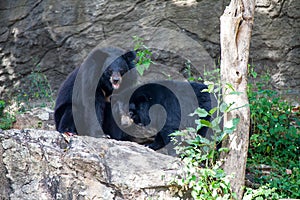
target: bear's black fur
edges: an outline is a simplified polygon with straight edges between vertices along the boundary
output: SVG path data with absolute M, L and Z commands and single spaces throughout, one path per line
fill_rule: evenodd
M 127 134 L 123 131 L 121 129 L 114 119 L 113 112 L 115 112 L 119 117 L 120 120 L 123 116 L 127 117 L 123 111 L 123 108 L 121 108 L 117 110 L 112 108 L 111 106 L 111 102 L 106 102 L 104 113 L 103 125 L 103 129 L 104 133 L 110 136 L 110 138 L 115 139 L 121 141 L 132 141 L 132 139 L 134 138 Z
M 122 76 L 127 72 L 135 67 L 133 61 L 135 58 L 135 52 L 131 51 L 126 53 L 121 49 L 113 47 L 109 47 L 105 48 L 97 48 L 92 51 L 85 60 L 80 67 L 75 69 L 62 84 L 59 90 L 55 106 L 54 117 L 57 131 L 62 132 L 70 132 L 76 134 L 88 135 L 98 137 L 102 136 L 101 129 L 103 124 L 105 105 L 113 91 L 114 90 L 119 88 L 122 81 Z M 76 116 L 74 116 L 74 112 L 77 112 Z M 80 127 L 75 127 L 78 123 Z
M 170 137 L 169 135 L 177 130 L 189 127 L 196 127 L 194 121 L 196 119 L 187 115 L 192 112 L 198 107 L 205 109 L 206 111 L 210 111 L 211 107 L 211 103 L 210 94 L 206 92 L 202 92 L 203 89 L 207 89 L 207 86 L 203 84 L 194 82 L 164 81 L 161 81 L 156 83 L 149 83 L 142 86 L 135 90 L 130 99 L 129 109 L 132 118 L 135 123 L 144 126 L 148 126 L 151 122 L 155 126 L 161 126 L 157 124 L 162 123 L 162 114 L 158 112 L 153 114 L 149 113 L 150 107 L 156 104 L 160 105 L 165 109 L 167 117 L 162 129 L 157 134 L 154 141 L 146 146 L 154 150 L 158 150 L 166 145 L 170 142 Z M 206 136 L 207 127 L 203 127 L 197 132 L 202 136 Z M 204 120 L 210 120 L 210 116 L 206 116 Z M 193 100 L 194 96 L 196 99 Z

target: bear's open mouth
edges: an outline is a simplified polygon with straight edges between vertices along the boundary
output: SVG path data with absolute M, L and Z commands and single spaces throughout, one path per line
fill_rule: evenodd
M 120 85 L 120 84 L 119 80 L 114 80 L 112 83 L 113 89 L 119 89 Z
M 110 78 L 110 81 L 112 85 L 113 89 L 119 89 L 121 82 L 121 78 Z

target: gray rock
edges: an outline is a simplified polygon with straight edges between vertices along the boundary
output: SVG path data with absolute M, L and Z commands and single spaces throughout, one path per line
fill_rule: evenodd
M 173 196 L 167 188 L 171 186 L 170 181 L 180 167 L 180 163 L 178 159 L 158 153 L 147 148 L 132 142 L 120 142 L 110 139 L 73 136 L 74 137 L 65 136 L 53 131 L 48 131 L 28 129 L 23 131 L 15 130 L 9 130 L 0 133 L 0 152 L 1 150 L 0 165 L 1 174 L 0 179 L 0 199 L 7 199 L 96 199 L 179 199 Z
M 15 129 L 26 129 L 31 128 L 35 129 L 52 130 L 56 130 L 55 128 L 54 115 L 54 111 L 51 109 L 47 107 L 37 107 L 26 111 L 22 113 L 16 113 L 15 118 L 17 119 L 14 123 L 12 128 Z

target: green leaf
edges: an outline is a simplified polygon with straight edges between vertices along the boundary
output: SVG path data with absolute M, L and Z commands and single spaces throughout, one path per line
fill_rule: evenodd
M 215 107 L 213 108 L 209 111 L 210 116 L 211 115 L 212 115 L 216 112 L 218 108 L 217 107 Z
M 136 68 L 138 72 L 140 75 L 141 76 L 143 76 L 144 71 L 144 67 L 143 69 L 142 65 L 137 65 Z
M 221 112 L 225 112 L 227 110 L 228 106 L 225 102 L 222 102 L 220 106 L 220 110 Z
M 217 142 L 220 142 L 224 140 L 224 138 L 229 134 L 225 131 L 223 131 L 221 135 L 217 137 Z
M 201 123 L 200 122 L 197 126 L 197 130 L 199 130 L 203 127 Z
M 230 112 L 234 110 L 237 110 L 241 108 L 249 106 L 249 104 L 246 104 L 239 107 L 234 107 L 236 108 L 228 109 L 235 103 L 232 103 L 226 111 L 226 112 Z
M 255 200 L 265 200 L 261 197 L 256 197 Z
M 243 92 L 233 91 L 227 94 L 232 95 L 238 95 L 243 94 Z
M 209 84 L 211 85 L 208 85 L 208 92 L 211 93 L 212 93 L 214 89 L 214 85 L 213 84 Z
M 198 115 L 198 116 L 203 118 L 204 117 L 208 116 L 209 113 L 204 109 L 200 108 L 198 108 L 194 111 L 195 112 L 188 115 L 191 116 Z
M 225 153 L 229 152 L 229 148 L 221 148 L 217 151 L 222 152 L 227 152 Z
M 148 70 L 150 66 L 151 62 L 150 59 L 149 61 L 144 62 L 143 67 L 144 65 L 144 69 Z
M 214 89 L 214 93 L 219 93 L 221 89 L 221 87 L 218 87 Z
M 232 91 L 236 91 L 235 90 L 232 84 L 228 83 L 226 83 L 226 88 L 228 88 L 232 90 Z
M 203 126 L 207 127 L 211 127 L 211 123 L 209 121 L 202 119 L 200 121 L 202 125 Z
M 190 77 L 189 76 L 188 81 L 195 81 L 195 78 L 194 77 Z
M 219 125 L 222 119 L 221 116 L 220 116 L 216 117 L 216 118 L 212 120 L 211 125 L 212 123 L 212 127 L 220 126 Z

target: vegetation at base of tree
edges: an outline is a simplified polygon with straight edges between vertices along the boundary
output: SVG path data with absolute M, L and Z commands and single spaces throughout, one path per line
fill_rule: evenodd
M 172 134 L 172 141 L 176 146 L 176 153 L 181 156 L 184 166 L 178 176 L 174 177 L 173 183 L 175 183 L 178 187 L 172 187 L 172 192 L 178 195 L 182 198 L 191 196 L 194 199 L 201 199 L 205 200 L 210 199 L 237 199 L 236 195 L 232 192 L 228 177 L 221 167 L 222 162 L 218 161 L 220 153 L 228 151 L 228 149 L 224 148 L 217 149 L 217 145 L 229 134 L 233 132 L 239 122 L 239 119 L 233 119 L 230 127 L 226 127 L 222 130 L 220 126 L 223 115 L 231 110 L 233 104 L 229 105 L 222 101 L 221 94 L 221 86 L 220 79 L 216 79 L 216 77 L 220 77 L 220 69 L 215 70 L 204 74 L 212 82 L 207 82 L 208 88 L 202 92 L 208 92 L 215 96 L 219 105 L 207 112 L 206 110 L 199 108 L 193 113 L 190 115 L 196 115 L 199 117 L 205 117 L 209 115 L 214 118 L 210 121 L 200 119 L 196 120 L 197 128 L 188 128 L 182 131 L 178 131 Z M 142 77 L 145 70 L 147 70 L 152 62 L 151 57 L 152 53 L 147 46 L 143 45 L 143 39 L 134 36 L 135 48 L 137 54 L 138 60 L 136 64 L 137 70 Z M 175 138 L 191 134 L 193 135 L 204 126 L 211 128 L 214 134 L 211 139 L 204 138 L 198 135 L 193 139 L 186 141 L 189 144 L 186 146 L 182 145 L 182 141 Z M 201 80 L 201 78 L 196 78 L 192 77 L 190 63 L 186 62 L 186 71 L 184 72 L 188 74 L 188 80 L 191 81 Z M 227 89 L 232 91 L 228 95 L 237 94 L 233 89 L 231 85 L 227 84 Z M 213 81 L 217 83 L 216 85 Z
M 283 99 L 278 92 L 270 88 L 270 76 L 268 73 L 260 76 L 259 80 L 248 84 L 248 88 L 249 104 L 251 112 L 251 135 L 249 147 L 247 166 L 247 175 L 254 176 L 253 180 L 259 188 L 245 188 L 245 192 L 243 200 L 257 200 L 287 198 L 300 198 L 300 173 L 299 169 L 300 165 L 300 133 L 299 110 L 293 113 L 291 103 Z M 182 170 L 184 175 L 183 177 L 178 177 L 174 180 L 182 189 L 176 192 L 184 197 L 184 192 L 189 192 L 194 199 L 231 199 L 235 197 L 232 193 L 225 193 L 230 191 L 230 184 L 226 181 L 228 177 L 220 167 L 219 153 L 216 149 L 216 145 L 224 138 L 219 136 L 219 140 L 214 139 L 210 140 L 197 136 L 194 140 L 188 141 L 188 146 L 184 147 L 176 140 L 177 144 L 177 150 L 181 155 L 185 165 Z M 218 69 L 212 72 L 205 73 L 204 77 L 213 78 L 215 83 L 219 80 L 214 73 L 219 73 Z M 186 134 L 190 132 L 196 132 L 196 129 L 188 129 L 184 131 L 179 131 L 173 134 L 178 136 Z M 257 74 L 251 66 L 249 69 L 249 78 L 256 78 Z M 266 173 L 261 169 L 261 165 L 270 166 L 270 171 Z M 219 123 L 213 120 L 210 125 L 206 122 L 203 123 L 210 126 L 213 124 L 217 129 Z M 194 112 L 201 116 L 206 116 L 204 111 L 199 110 Z M 226 108 L 220 102 L 215 109 L 221 111 L 221 107 Z M 220 91 L 209 85 L 210 89 L 214 88 L 215 93 Z M 222 151 L 227 149 L 219 149 Z M 224 188 L 225 192 L 221 192 Z
M 243 197 L 243 200 L 266 200 L 273 199 L 275 200 L 279 199 L 279 195 L 276 192 L 276 188 L 274 188 L 270 189 L 269 186 L 265 185 L 261 186 L 258 189 L 246 188 L 246 190 Z
M 249 67 L 249 76 L 254 78 L 253 83 L 248 84 L 248 92 L 251 114 L 251 134 L 247 165 L 250 174 L 254 174 L 254 180 L 261 185 L 268 185 L 268 188 L 275 188 L 273 192 L 276 192 L 280 198 L 300 198 L 300 133 L 299 129 L 300 125 L 299 114 L 299 109 L 296 114 L 292 112 L 292 104 L 284 100 L 278 92 L 270 88 L 271 80 L 269 73 L 260 75 L 258 81 L 255 81 L 257 74 L 252 67 Z M 259 167 L 261 165 L 266 165 L 271 167 L 268 173 L 264 173 Z
M 195 122 L 197 124 L 197 128 L 188 128 L 182 131 L 177 131 L 172 134 L 175 145 L 176 152 L 181 156 L 184 165 L 179 174 L 174 180 L 174 183 L 181 187 L 175 192 L 182 197 L 187 195 L 184 193 L 189 193 L 193 199 L 205 200 L 210 199 L 237 199 L 236 195 L 232 192 L 228 176 L 221 167 L 222 161 L 218 159 L 221 152 L 228 152 L 227 148 L 216 149 L 222 140 L 234 131 L 239 121 L 237 118 L 233 119 L 229 126 L 222 128 L 221 123 L 224 113 L 228 112 L 233 109 L 233 105 L 228 105 L 222 101 L 221 94 L 221 85 L 220 80 L 216 84 L 213 82 L 206 82 L 209 88 L 202 91 L 204 92 L 208 92 L 215 96 L 217 100 L 217 106 L 213 108 L 208 112 L 200 108 L 196 109 L 191 115 L 197 115 L 199 118 Z M 203 126 L 209 127 L 213 133 L 210 139 L 202 137 L 198 135 L 193 139 L 184 142 L 188 144 L 184 146 L 182 140 L 175 138 L 189 134 L 194 135 Z M 236 94 L 231 85 L 227 84 L 225 89 L 230 91 L 228 95 Z M 199 117 L 207 117 L 209 114 L 212 118 L 211 121 L 204 120 Z M 219 69 L 212 72 L 219 76 Z

